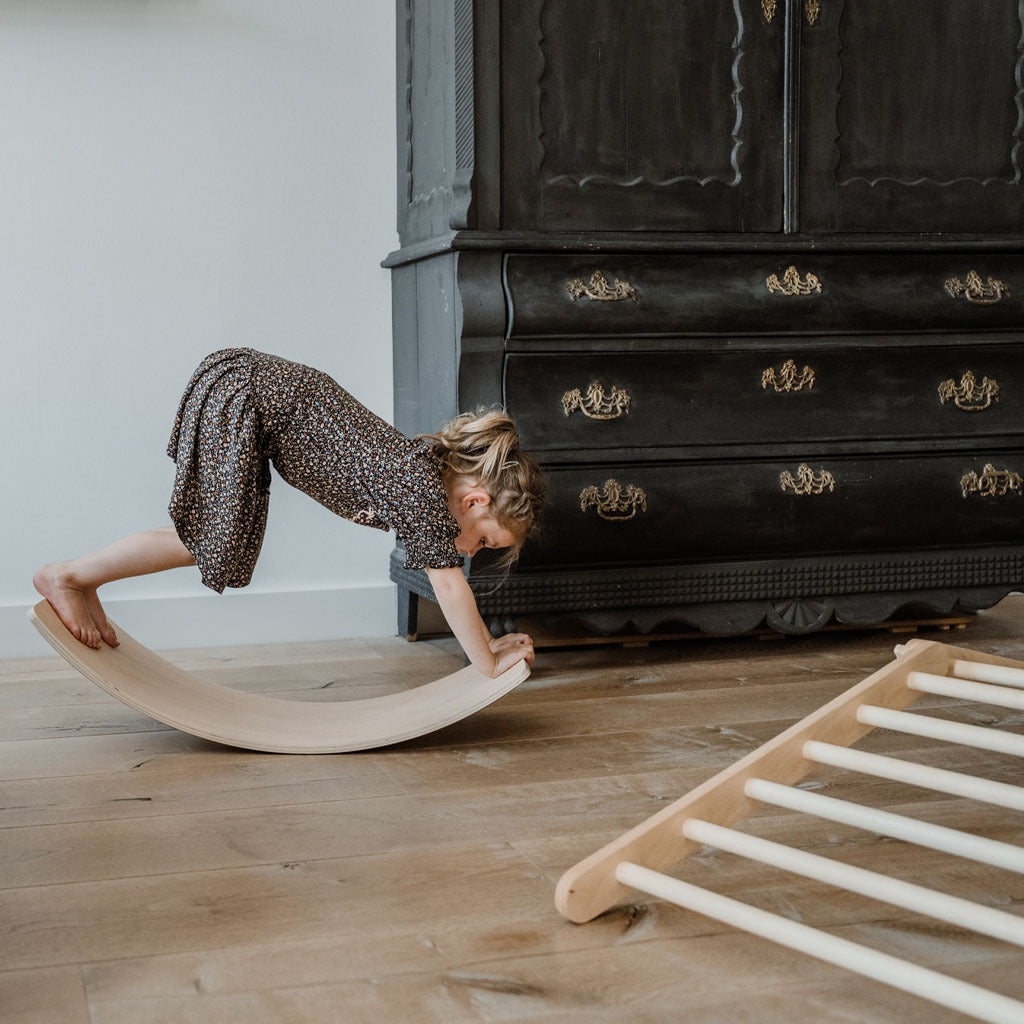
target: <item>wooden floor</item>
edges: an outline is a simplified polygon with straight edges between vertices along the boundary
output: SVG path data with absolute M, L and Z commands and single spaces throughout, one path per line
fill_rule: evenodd
M 387 751 L 327 756 L 250 755 L 168 730 L 110 699 L 53 657 L 0 662 L 0 1019 L 6 1024 L 125 1024 L 521 1022 L 759 1024 L 770 1022 L 941 1024 L 966 1019 L 646 897 L 581 927 L 562 921 L 551 898 L 563 870 L 890 660 L 896 637 L 880 630 L 772 640 L 693 640 L 633 648 L 586 647 L 545 651 L 525 686 L 468 721 Z M 1024 1000 L 1024 952 L 708 849 L 678 867 L 681 877 Z M 451 639 L 411 644 L 398 639 L 172 652 L 174 662 L 230 685 L 315 699 L 344 699 L 386 692 L 446 674 L 463 664 Z M 829 825 L 816 829 L 793 815 L 766 814 L 748 823 L 753 832 L 1024 914 L 1024 877 Z M 1024 816 L 823 768 L 808 786 L 1015 843 L 1024 843 Z M 960 632 L 922 630 L 921 636 L 1024 659 L 1024 597 L 1013 597 Z M 1021 773 L 1009 757 L 950 747 L 942 764 L 1017 784 Z M 935 743 L 874 733 L 862 747 L 924 758 Z M 953 705 L 948 715 L 1023 731 L 1024 715 Z

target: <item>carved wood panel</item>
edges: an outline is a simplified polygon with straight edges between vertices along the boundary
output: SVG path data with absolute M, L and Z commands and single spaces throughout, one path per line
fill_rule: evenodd
M 504 6 L 503 63 L 506 227 L 530 228 L 779 230 L 781 226 L 781 162 L 783 25 L 750 17 L 751 5 L 743 0 L 639 0 L 626 4 L 612 0 L 525 0 Z
M 1019 233 L 1024 226 L 1024 5 L 1018 0 L 991 0 L 982 7 L 952 0 L 903 0 L 898 4 L 857 3 L 835 0 L 823 5 L 816 25 L 801 27 L 801 228 L 805 231 L 922 231 Z

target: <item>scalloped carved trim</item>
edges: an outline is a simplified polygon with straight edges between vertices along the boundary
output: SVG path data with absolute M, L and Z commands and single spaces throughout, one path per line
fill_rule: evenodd
M 611 186 L 626 189 L 641 187 L 668 187 L 684 183 L 705 186 L 715 183 L 736 187 L 743 181 L 738 159 L 743 141 L 739 134 L 740 126 L 746 124 L 742 102 L 743 85 L 740 70 L 745 54 L 743 47 L 746 31 L 740 0 L 732 0 L 732 7 L 736 18 L 735 57 L 732 63 L 733 99 L 735 109 L 730 157 L 732 176 L 718 173 L 704 176 L 682 174 L 660 179 L 649 178 L 642 175 L 625 178 L 594 171 L 576 174 L 562 173 L 546 178 L 546 184 L 582 188 L 589 185 Z M 537 42 L 536 49 L 539 59 L 535 85 L 539 129 L 536 140 L 537 168 L 543 168 L 548 159 L 548 151 L 544 141 L 549 132 L 544 123 L 544 93 L 543 82 L 548 63 L 545 45 L 549 38 L 544 23 L 548 0 L 542 0 L 538 7 Z M 557 46 L 565 46 L 565 40 L 556 40 Z
M 876 627 L 892 620 L 941 618 L 953 614 L 969 614 L 995 604 L 1009 593 L 1010 589 L 1001 588 L 985 592 L 982 602 L 958 600 L 957 593 L 941 591 L 919 595 L 871 595 L 845 600 L 821 599 L 814 604 L 821 609 L 821 618 L 811 623 L 795 623 L 778 614 L 778 604 L 770 602 L 737 602 L 707 605 L 678 606 L 655 609 L 627 609 L 605 612 L 576 612 L 565 616 L 563 621 L 578 625 L 588 631 L 606 635 L 627 634 L 651 635 L 657 630 L 667 631 L 674 627 L 726 637 L 735 637 L 766 629 L 792 636 L 806 635 L 833 625 Z M 502 621 L 504 632 L 514 631 L 515 619 L 506 616 Z
M 674 623 L 720 635 L 738 635 L 764 626 L 799 636 L 835 621 L 851 625 L 875 625 L 892 618 L 902 609 L 914 608 L 913 617 L 938 616 L 952 612 L 970 613 L 991 606 L 1010 593 L 1024 589 L 1024 549 L 964 555 L 907 556 L 859 562 L 836 560 L 750 564 L 729 568 L 685 567 L 513 575 L 503 583 L 485 578 L 471 579 L 484 620 L 544 615 L 569 618 L 609 634 L 631 629 L 644 633 Z M 391 579 L 403 588 L 426 598 L 434 597 L 425 573 L 403 569 L 403 553 L 397 549 L 391 556 Z
M 991 176 L 984 178 L 961 176 L 954 178 L 938 178 L 927 175 L 910 178 L 882 175 L 873 178 L 862 175 L 852 175 L 843 179 L 836 173 L 836 183 L 840 188 L 858 184 L 873 188 L 885 184 L 895 184 L 906 188 L 927 187 L 952 187 L 973 184 L 981 188 L 996 186 L 1017 186 L 1024 180 L 1024 170 L 1021 163 L 1024 152 L 1024 0 L 1018 2 L 1018 17 L 1021 31 L 1018 37 L 1017 58 L 1014 68 L 1013 79 L 1018 87 L 1013 98 L 1017 109 L 1017 121 L 1007 141 L 1008 152 L 1012 173 L 1009 177 Z M 838 122 L 838 112 L 841 100 L 840 83 L 842 75 L 841 46 L 837 56 L 838 67 L 835 82 L 835 89 L 837 120 L 835 126 L 835 165 L 837 172 L 841 164 L 839 145 L 841 131 Z

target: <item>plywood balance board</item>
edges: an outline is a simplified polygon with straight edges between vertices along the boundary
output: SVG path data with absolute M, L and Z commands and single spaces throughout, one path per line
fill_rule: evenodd
M 385 696 L 337 702 L 286 700 L 248 693 L 209 682 L 168 662 L 114 625 L 121 645 L 91 649 L 71 635 L 46 600 L 29 610 L 29 618 L 38 631 L 65 660 L 97 686 L 139 712 L 184 732 L 231 746 L 254 750 L 287 753 L 334 753 L 378 748 L 425 735 L 472 715 L 505 695 L 529 676 L 529 666 L 523 661 L 493 680 L 471 666 L 424 685 Z

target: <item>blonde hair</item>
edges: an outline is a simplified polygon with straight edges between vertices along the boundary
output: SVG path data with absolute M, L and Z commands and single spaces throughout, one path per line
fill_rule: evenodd
M 513 535 L 516 542 L 499 561 L 498 566 L 507 571 L 515 562 L 525 541 L 535 529 L 539 512 L 544 500 L 545 486 L 539 466 L 535 459 L 520 448 L 520 436 L 512 420 L 504 411 L 482 409 L 457 416 L 432 434 L 420 435 L 430 446 L 433 453 L 441 462 L 446 483 L 459 478 L 466 478 L 490 495 L 492 514 L 499 524 Z

